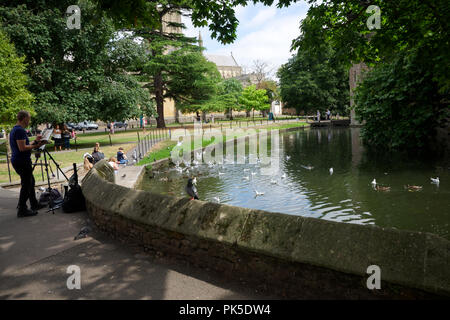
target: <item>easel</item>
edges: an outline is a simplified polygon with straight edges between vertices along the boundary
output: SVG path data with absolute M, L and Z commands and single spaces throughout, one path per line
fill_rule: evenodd
M 38 149 L 36 153 L 35 154 L 36 160 L 34 164 L 33 165 L 32 171 L 34 171 L 34 169 L 37 165 L 41 166 L 45 166 L 45 169 L 47 177 L 48 189 L 47 189 L 50 195 L 49 210 L 46 212 L 48 212 L 52 211 L 53 215 L 55 213 L 54 210 L 60 208 L 62 205 L 62 203 L 58 205 L 54 205 L 53 200 L 52 190 L 50 182 L 50 178 L 48 170 L 49 166 L 53 177 L 55 176 L 51 167 L 47 160 L 47 155 L 51 161 L 55 164 L 56 168 L 60 171 L 67 181 L 70 181 L 61 169 L 59 165 L 51 155 L 45 147 L 45 144 L 38 148 Z M 41 153 L 42 151 L 44 154 L 44 164 L 39 164 L 37 163 Z

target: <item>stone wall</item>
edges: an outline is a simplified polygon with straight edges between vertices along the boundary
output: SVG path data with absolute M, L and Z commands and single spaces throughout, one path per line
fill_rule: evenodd
M 127 188 L 114 184 L 114 174 L 106 161 L 100 161 L 83 180 L 82 188 L 86 199 L 89 214 L 99 228 L 113 237 L 125 241 L 139 244 L 149 251 L 177 257 L 203 268 L 209 268 L 221 273 L 226 278 L 243 279 L 250 285 L 289 298 L 341 299 L 414 298 L 434 298 L 440 296 L 450 296 L 450 241 L 432 234 L 341 223 L 237 207 L 151 193 Z M 381 290 L 368 290 L 366 286 L 367 268 L 371 265 L 378 265 L 381 269 Z

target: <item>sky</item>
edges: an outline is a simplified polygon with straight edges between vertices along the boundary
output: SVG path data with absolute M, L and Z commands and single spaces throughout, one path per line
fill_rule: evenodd
M 272 7 L 267 7 L 260 4 L 255 5 L 251 3 L 245 7 L 239 6 L 235 9 L 237 19 L 239 20 L 239 25 L 237 29 L 237 38 L 232 44 L 226 45 L 222 45 L 216 40 L 210 37 L 211 33 L 207 27 L 201 28 L 194 28 L 189 17 L 182 17 L 182 21 L 187 28 L 184 32 L 185 35 L 191 37 L 198 37 L 199 31 L 201 31 L 203 41 L 203 45 L 206 49 L 206 54 L 213 54 L 228 55 L 232 52 L 235 59 L 239 65 L 243 67 L 245 72 L 251 72 L 254 60 L 258 60 L 267 63 L 274 72 L 269 76 L 275 79 L 276 70 L 292 56 L 293 52 L 290 52 L 291 41 L 300 35 L 299 27 L 300 21 L 306 17 L 309 5 L 305 0 L 298 3 L 293 3 L 290 7 L 279 9 L 275 3 Z

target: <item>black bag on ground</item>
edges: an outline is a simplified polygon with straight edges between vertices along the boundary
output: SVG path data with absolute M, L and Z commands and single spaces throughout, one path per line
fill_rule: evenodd
M 62 203 L 63 202 L 63 198 L 59 191 L 56 189 L 51 189 L 51 192 L 49 192 L 49 189 L 46 189 L 45 191 L 41 193 L 39 200 L 39 204 L 46 206 L 48 206 L 50 203 L 50 197 L 52 198 L 53 204 L 54 205 L 58 205 Z
M 69 187 L 71 188 L 65 192 L 63 204 L 62 206 L 63 212 L 67 213 L 71 213 L 80 211 L 84 211 L 86 208 L 85 203 L 85 199 L 80 186 L 77 184 Z
M 79 211 L 83 211 L 86 210 L 85 199 L 80 186 L 78 183 L 78 178 L 77 173 L 76 164 L 74 164 L 74 173 L 69 180 L 69 187 L 65 187 L 65 192 L 63 204 L 62 206 L 63 212 L 67 213 L 71 213 Z

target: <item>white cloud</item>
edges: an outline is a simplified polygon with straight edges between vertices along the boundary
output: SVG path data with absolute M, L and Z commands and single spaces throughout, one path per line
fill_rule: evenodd
M 265 7 L 261 5 L 241 7 L 236 7 L 236 16 L 240 22 L 237 32 L 238 37 L 234 43 L 227 45 L 223 45 L 210 38 L 211 32 L 206 28 L 200 28 L 203 42 L 208 54 L 217 54 L 230 55 L 231 51 L 234 57 L 239 64 L 247 67 L 253 66 L 253 61 L 258 60 L 266 62 L 274 68 L 274 72 L 291 57 L 292 53 L 290 51 L 292 40 L 298 37 L 300 33 L 299 29 L 300 21 L 305 18 L 309 5 L 303 2 L 291 6 L 287 8 L 279 9 L 274 6 L 270 7 Z M 191 22 L 184 20 L 184 22 L 188 28 L 185 33 L 187 36 L 198 36 L 198 29 L 194 29 Z
M 264 9 L 259 11 L 256 16 L 253 17 L 249 22 L 244 24 L 245 28 L 255 28 L 268 21 L 276 15 L 276 8 L 270 7 L 271 8 Z

